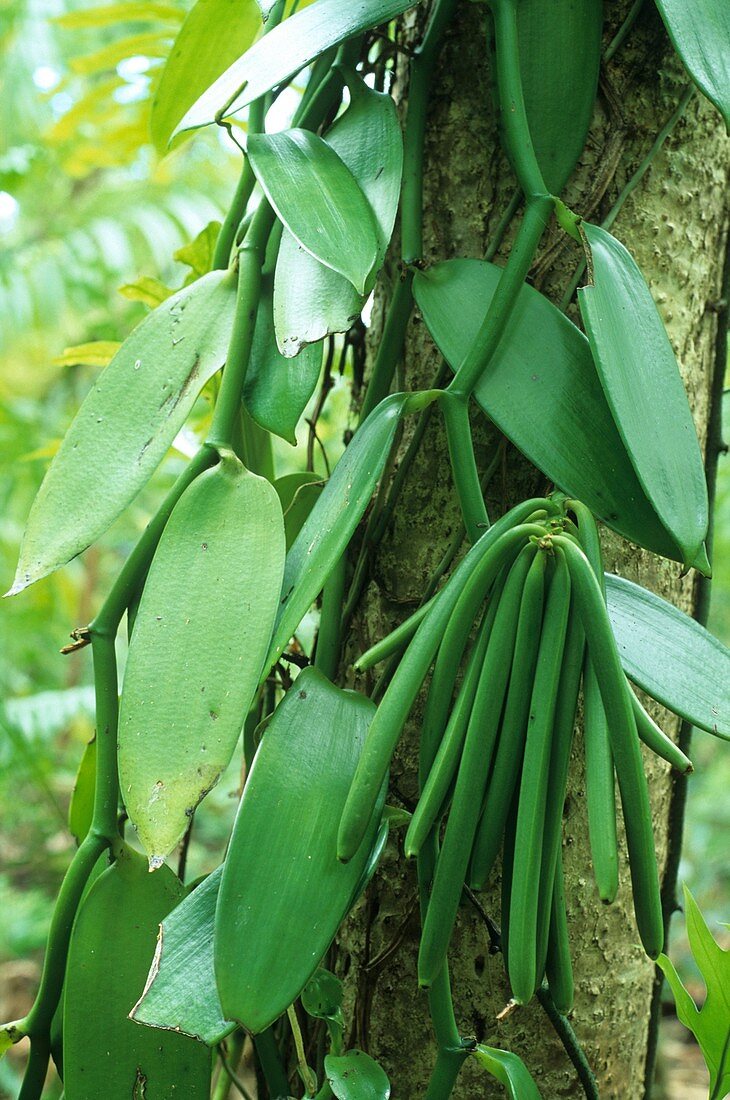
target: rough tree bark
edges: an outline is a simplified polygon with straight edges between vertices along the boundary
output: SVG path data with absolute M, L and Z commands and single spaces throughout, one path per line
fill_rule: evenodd
M 701 440 L 706 436 L 727 222 L 726 196 L 727 144 L 719 114 L 696 93 L 644 176 L 624 202 L 612 231 L 628 244 L 649 281 L 681 363 Z M 612 907 L 602 907 L 593 884 L 584 801 L 581 736 L 574 747 L 570 789 L 565 808 L 563 850 L 576 985 L 573 1025 L 597 1076 L 602 1098 L 639 1098 L 643 1095 L 649 1011 L 655 970 L 638 943 L 623 858 L 620 895 Z M 485 37 L 488 17 L 485 6 L 462 0 L 447 38 L 430 106 L 426 158 L 425 207 L 426 263 L 454 256 L 482 257 L 517 186 L 498 144 Z M 412 1100 L 423 1094 L 433 1056 L 425 996 L 416 987 L 418 928 L 415 869 L 398 851 L 393 841 L 370 891 L 340 938 L 338 968 L 347 976 L 355 1042 L 379 1058 L 390 1073 L 395 1097 Z M 583 159 L 565 194 L 569 206 L 597 223 L 604 218 L 674 112 L 689 83 L 652 4 L 647 2 L 623 44 L 604 67 L 593 125 Z M 434 415 L 386 535 L 373 560 L 370 581 L 354 617 L 348 652 L 352 658 L 412 612 L 460 520 L 450 478 L 443 431 Z M 457 1017 L 463 1034 L 517 1051 L 532 1069 L 544 1098 L 582 1096 L 575 1073 L 540 1007 L 534 1003 L 498 1024 L 495 1017 L 508 999 L 501 958 L 490 954 L 486 925 L 472 906 L 463 906 L 450 953 Z M 680 577 L 680 569 L 607 534 L 606 567 L 649 586 L 692 612 L 696 598 L 696 576 Z M 507 444 L 487 490 L 490 515 L 497 516 L 520 499 L 546 488 L 544 479 Z M 559 302 L 580 259 L 578 248 L 553 227 L 544 238 L 531 278 L 541 290 Z M 404 371 L 407 387 L 427 387 L 441 362 L 417 313 L 409 326 Z M 647 757 L 660 866 L 665 864 L 673 783 L 666 766 Z M 391 800 L 411 806 L 416 793 L 415 744 L 417 714 L 393 764 Z M 504 1095 L 502 1088 L 467 1063 L 453 1095 L 462 1100 Z M 485 470 L 500 441 L 481 415 L 475 415 L 478 456 Z M 607 45 L 632 7 L 628 0 L 607 0 L 606 9 Z M 499 889 L 497 881 L 481 898 L 486 911 L 499 920 Z M 376 335 L 389 290 L 386 278 L 376 308 L 373 331 Z M 400 66 L 396 95 L 407 103 L 407 68 Z M 408 21 L 403 38 L 419 34 L 423 12 Z M 401 457 L 413 428 L 409 422 L 400 445 Z M 677 734 L 676 724 L 662 714 L 668 733 Z M 497 258 L 506 253 L 518 215 Z M 398 273 L 392 264 L 390 286 Z

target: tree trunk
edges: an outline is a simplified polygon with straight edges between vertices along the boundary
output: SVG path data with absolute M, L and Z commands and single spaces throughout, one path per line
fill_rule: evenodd
M 714 349 L 726 229 L 726 141 L 718 112 L 697 93 L 621 208 L 612 231 L 629 246 L 647 278 L 677 351 L 701 438 L 704 443 L 715 362 Z M 639 1098 L 643 1095 L 649 1013 L 655 969 L 638 943 L 623 852 L 620 895 L 612 906 L 601 905 L 593 882 L 585 810 L 581 734 L 577 734 L 562 837 L 568 911 L 577 993 L 571 1021 L 598 1079 L 601 1098 Z M 462 0 L 447 36 L 430 104 L 425 165 L 425 263 L 456 256 L 482 257 L 517 187 L 498 142 L 486 45 L 486 6 Z M 338 968 L 348 976 L 355 1041 L 382 1061 L 392 1079 L 394 1096 L 409 1100 L 423 1095 L 434 1053 L 425 995 L 417 989 L 416 960 L 419 932 L 415 866 L 405 861 L 397 834 L 369 891 L 341 936 Z M 625 40 L 604 69 L 592 128 L 582 162 L 564 194 L 569 207 L 598 223 L 606 216 L 676 109 L 689 81 L 671 47 L 653 4 L 647 3 Z M 460 522 L 439 416 L 433 416 L 384 539 L 373 558 L 370 580 L 352 623 L 348 654 L 351 659 L 412 612 Z M 514 1050 L 527 1062 L 545 1099 L 583 1095 L 574 1070 L 537 1002 L 496 1022 L 509 996 L 500 954 L 490 955 L 486 924 L 472 906 L 463 905 L 449 952 L 457 1017 L 462 1034 Z M 490 516 L 497 517 L 519 500 L 546 489 L 545 479 L 509 444 L 499 452 L 500 439 L 481 414 L 474 413 L 477 456 L 485 470 L 497 452 L 498 460 L 486 494 Z M 680 578 L 680 567 L 605 534 L 606 567 L 648 586 L 691 612 L 696 602 L 696 575 Z M 579 248 L 553 227 L 545 236 L 532 275 L 534 284 L 558 303 L 581 259 Z M 441 359 L 417 313 L 409 325 L 404 370 L 407 388 L 428 388 L 439 369 Z M 660 869 L 665 865 L 673 784 L 666 765 L 647 756 Z M 416 797 L 417 712 L 397 753 L 391 772 L 391 800 L 411 807 Z M 504 1096 L 503 1089 L 467 1060 L 453 1095 L 460 1100 Z M 626 0 L 607 0 L 605 43 L 610 42 L 632 5 Z M 487 913 L 499 921 L 499 884 L 497 877 L 480 899 Z M 377 334 L 389 293 L 382 286 L 372 330 Z M 418 36 L 424 17 L 420 12 L 406 26 L 403 38 Z M 400 68 L 396 94 L 407 104 L 407 69 Z M 655 708 L 669 733 L 677 734 L 677 723 Z M 402 456 L 414 427 L 409 420 L 398 453 Z M 506 255 L 518 214 L 497 257 Z M 357 683 L 367 690 L 373 685 L 365 676 Z

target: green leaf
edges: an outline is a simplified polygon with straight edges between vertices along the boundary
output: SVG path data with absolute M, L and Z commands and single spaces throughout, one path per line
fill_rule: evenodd
M 153 869 L 175 846 L 185 832 L 194 809 L 216 782 L 229 762 L 259 682 L 280 595 L 285 550 L 283 521 L 278 498 L 269 482 L 247 471 L 232 453 L 226 453 L 217 466 L 200 475 L 183 493 L 165 528 L 146 580 L 132 634 L 123 685 L 119 729 L 119 775 L 125 805 Z
M 527 117 L 534 150 L 548 189 L 555 194 L 559 194 L 573 170 L 583 150 L 593 114 L 600 65 L 603 17 L 603 0 L 521 0 L 517 5 L 517 16 L 520 68 Z
M 592 284 L 578 290 L 580 308 L 596 366 L 609 405 L 641 485 L 665 527 L 678 544 L 688 565 L 694 565 L 703 555 L 708 523 L 708 502 L 704 467 L 690 408 L 669 338 L 640 270 L 624 246 L 603 229 L 584 222 L 580 224 L 591 251 Z
M 389 1080 L 381 1066 L 367 1054 L 357 1049 L 353 1049 L 340 1056 L 326 1055 L 324 1063 L 326 1077 L 337 1100 L 388 1100 L 391 1093 Z
M 628 538 L 664 556 L 681 559 L 681 553 L 659 521 L 638 480 L 613 419 L 594 368 L 587 339 L 556 307 L 530 286 L 524 286 L 496 357 L 474 392 L 478 402 L 495 424 L 535 465 L 568 494 L 585 502 L 606 524 Z M 414 277 L 414 294 L 433 338 L 454 371 L 467 354 L 485 316 L 501 275 L 501 268 L 479 260 L 459 259 L 439 263 Z
M 397 427 L 408 401 L 407 395 L 397 394 L 388 398 L 375 409 L 349 445 L 287 555 L 280 603 L 268 658 L 265 667 L 271 667 L 289 642 L 301 620 L 322 589 L 329 574 L 349 542 L 365 510 L 384 467 Z
M 352 73 L 348 78 L 351 101 L 346 111 L 325 134 L 325 140 L 335 151 L 352 174 L 368 200 L 375 216 L 378 239 L 377 259 L 369 280 L 370 285 L 383 262 L 393 228 L 399 197 L 403 158 L 402 138 L 395 105 L 391 97 L 371 89 Z M 364 299 L 346 278 L 320 263 L 300 246 L 292 235 L 284 230 L 277 260 L 274 293 L 274 320 L 280 349 L 285 356 L 296 355 L 304 345 L 321 339 L 328 334 L 347 331 L 363 309 Z
M 207 224 L 193 240 L 173 253 L 173 258 L 191 269 L 186 281 L 187 285 L 206 274 L 212 270 L 216 244 L 220 233 L 221 225 L 220 221 L 214 220 Z
M 129 336 L 84 401 L 46 475 L 31 510 L 21 548 L 12 595 L 69 561 L 101 536 L 147 482 L 187 418 L 203 385 L 224 364 L 235 307 L 235 279 L 228 273 L 214 272 L 172 296 L 144 319 Z
M 286 20 L 259 41 L 225 71 L 196 101 L 179 124 L 176 133 L 213 123 L 221 113 L 230 113 L 250 103 L 298 72 L 327 49 L 369 28 L 388 21 L 415 4 L 413 0 L 328 0 L 318 0 Z
M 196 1100 L 209 1096 L 211 1062 L 208 1048 L 192 1039 L 172 1033 L 155 1032 L 132 1023 L 128 1015 L 143 986 L 159 924 L 184 894 L 181 883 L 167 867 L 155 875 L 148 875 L 146 861 L 127 847 L 116 862 L 98 878 L 79 909 L 71 938 L 65 984 L 63 1035 L 63 1054 L 66 1095 L 81 1100 L 126 1100 L 131 1097 L 177 1095 Z
M 695 1036 L 700 1046 L 710 1074 L 710 1089 L 709 1100 L 723 1100 L 730 1092 L 730 951 L 722 949 L 713 938 L 693 897 L 685 885 L 684 891 L 687 932 L 691 950 L 706 985 L 707 997 L 700 1011 L 683 985 L 670 959 L 662 953 L 657 962 L 670 984 L 675 1000 L 678 1018 Z
M 126 0 L 120 3 L 111 3 L 76 11 L 68 12 L 54 18 L 53 22 L 64 29 L 76 30 L 106 26 L 132 21 L 154 21 L 163 20 L 179 23 L 182 17 L 180 10 L 175 5 L 157 2 L 153 0 Z
M 153 309 L 166 300 L 173 294 L 173 290 L 156 277 L 142 275 L 133 282 L 119 287 L 119 293 L 125 298 L 132 301 L 137 301 Z
M 54 365 L 67 366 L 75 366 L 106 367 L 111 361 L 122 345 L 115 341 L 93 341 L 83 344 L 65 348 L 62 355 L 54 357 L 53 361 Z
M 198 0 L 187 16 L 171 49 L 152 103 L 150 126 L 152 140 L 159 154 L 163 155 L 179 123 L 188 110 L 219 76 L 250 47 L 261 28 L 261 15 L 254 0 Z
M 281 503 L 284 519 L 287 550 L 291 547 L 322 492 L 323 483 L 316 473 L 307 471 L 289 474 L 277 479 L 273 484 Z
M 273 277 L 263 276 L 250 360 L 245 381 L 243 399 L 249 414 L 262 428 L 284 439 L 292 445 L 296 445 L 296 427 L 316 387 L 322 364 L 322 346 L 315 345 L 304 348 L 296 359 L 286 358 L 279 352 L 274 331 L 273 304 Z
M 235 1025 L 223 1017 L 215 981 L 213 958 L 213 932 L 215 911 L 222 873 L 220 866 L 198 886 L 163 920 L 158 934 L 156 951 L 142 996 L 129 1015 L 139 1023 L 181 1032 L 213 1046 L 231 1032 Z
M 730 678 L 730 651 L 697 622 L 663 599 L 641 586 L 617 576 L 606 574 L 606 593 L 608 610 L 624 670 L 630 679 L 659 702 L 694 725 L 730 741 L 730 700 L 727 689 Z
M 319 968 L 309 980 L 301 993 L 301 1003 L 306 1012 L 314 1018 L 329 1019 L 338 1017 L 341 1011 L 344 993 L 343 985 L 336 975 L 324 968 Z
M 375 706 L 362 695 L 334 687 L 316 668 L 305 668 L 281 702 L 264 733 L 243 794 L 224 867 L 215 921 L 215 969 L 223 1013 L 256 1034 L 270 1025 L 295 1000 L 315 970 L 351 904 L 353 891 L 368 860 L 382 807 L 376 809 L 367 834 L 351 865 L 336 859 L 336 837 L 342 810 Z
M 68 821 L 69 829 L 78 844 L 82 842 L 90 829 L 93 813 L 95 790 L 96 754 L 96 736 L 86 744 L 79 766 L 68 810 Z
M 504 1085 L 509 1096 L 514 1100 L 540 1100 L 541 1095 L 531 1075 L 520 1058 L 514 1053 L 478 1044 L 474 1053 L 477 1060 L 488 1072 Z
M 326 266 L 346 277 L 359 293 L 363 293 L 378 256 L 378 229 L 372 208 L 353 175 L 333 149 L 321 138 L 306 130 L 296 128 L 273 134 L 253 134 L 248 139 L 248 154 L 252 169 L 281 221 L 304 249 Z
M 684 0 L 655 0 L 673 44 L 694 82 L 723 115 L 726 125 L 730 129 L 730 8 L 725 0 L 693 0 L 692 4 Z

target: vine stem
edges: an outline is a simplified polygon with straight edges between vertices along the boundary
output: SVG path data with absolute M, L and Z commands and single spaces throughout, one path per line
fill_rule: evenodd
M 441 406 L 446 432 L 451 468 L 466 530 L 469 540 L 473 545 L 490 526 L 475 457 L 469 417 L 468 400 L 452 395 L 447 390 L 441 401 Z
M 560 1013 L 555 1005 L 547 984 L 543 984 L 536 992 L 537 999 L 541 1005 L 575 1069 L 587 1100 L 600 1100 L 596 1079 L 588 1063 L 586 1056 L 568 1019 Z

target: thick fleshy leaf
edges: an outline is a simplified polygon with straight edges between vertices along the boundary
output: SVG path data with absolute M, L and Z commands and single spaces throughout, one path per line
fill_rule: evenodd
M 152 867 L 160 863 L 183 836 L 195 807 L 214 785 L 229 762 L 259 683 L 280 593 L 285 551 L 283 518 L 278 498 L 270 483 L 246 470 L 232 453 L 225 454 L 217 466 L 203 473 L 184 492 L 168 521 L 152 563 L 136 617 L 125 673 L 119 724 L 119 769 L 122 797 Z
M 114 865 L 106 870 L 93 885 L 77 914 L 71 939 L 65 986 L 63 1031 L 65 1095 L 76 1100 L 128 1100 L 132 1097 L 178 1095 L 200 1100 L 209 1096 L 211 1061 L 207 1047 L 186 1036 L 139 1027 L 127 1017 L 143 986 L 159 923 L 183 896 L 183 886 L 167 867 L 158 875 L 149 876 L 145 859 L 126 847 Z
M 555 194 L 559 194 L 575 166 L 584 147 L 592 117 L 598 82 L 603 20 L 603 0 L 522 0 L 516 5 L 517 13 L 520 66 L 527 117 L 534 150 L 548 189 Z
M 378 256 L 378 228 L 372 208 L 352 173 L 331 147 L 321 138 L 309 131 L 296 128 L 273 134 L 253 134 L 248 139 L 248 156 L 256 177 L 283 224 L 307 252 L 326 266 L 346 277 L 359 293 L 363 293 Z
M 679 546 L 689 566 L 704 560 L 704 544 L 708 523 L 708 500 L 703 462 L 689 404 L 668 335 L 639 268 L 624 246 L 602 228 L 583 222 L 581 227 L 591 251 L 591 284 L 579 289 L 579 304 L 597 370 L 614 419 L 642 487 L 661 520 Z
M 657 6 L 666 26 L 673 44 L 694 82 L 723 115 L 726 125 L 730 129 L 730 7 L 725 0 L 692 0 L 692 4 L 684 0 L 656 0 Z
M 671 987 L 679 1019 L 694 1035 L 702 1051 L 710 1076 L 709 1100 L 722 1100 L 730 1094 L 730 951 L 722 949 L 714 939 L 692 895 L 685 885 L 684 894 L 688 937 L 693 957 L 706 985 L 707 995 L 702 1008 L 698 1010 L 691 996 L 684 986 L 670 959 L 662 953 L 656 963 L 663 971 Z
M 474 391 L 477 401 L 499 429 L 560 488 L 586 503 L 606 524 L 633 541 L 669 558 L 681 559 L 681 553 L 659 521 L 638 480 L 613 419 L 594 367 L 586 338 L 556 307 L 530 286 L 522 288 L 514 313 L 493 363 Z M 479 260 L 459 259 L 439 263 L 414 277 L 414 294 L 433 338 L 453 370 L 459 367 L 484 319 L 502 272 L 499 267 Z
M 366 1053 L 357 1049 L 353 1049 L 340 1056 L 326 1055 L 324 1062 L 325 1074 L 334 1095 L 339 1100 L 389 1100 L 391 1093 L 389 1079 L 380 1065 Z
M 301 998 L 302 1006 L 309 1015 L 317 1018 L 328 1019 L 337 1018 L 341 1011 L 344 994 L 343 984 L 336 975 L 324 968 L 319 968 L 308 982 L 302 991 Z
M 85 746 L 79 766 L 69 806 L 68 817 L 69 830 L 79 845 L 87 834 L 91 825 L 94 804 L 95 790 L 96 750 L 96 739 L 95 737 Z
M 372 207 L 378 235 L 377 260 L 368 280 L 371 285 L 383 261 L 392 232 L 398 205 L 403 159 L 402 138 L 394 102 L 390 96 L 371 89 L 354 73 L 348 79 L 351 101 L 346 111 L 325 134 L 325 139 L 352 173 Z M 317 341 L 330 333 L 347 331 L 362 310 L 364 299 L 346 278 L 316 260 L 299 245 L 286 229 L 283 234 L 277 262 L 274 293 L 274 320 L 280 349 L 284 355 L 296 355 L 303 345 Z
M 400 419 L 408 402 L 408 395 L 396 394 L 383 401 L 373 412 L 348 446 L 286 557 L 281 599 L 266 667 L 273 664 L 290 640 L 304 615 L 321 591 L 329 574 L 348 544 L 365 510 L 384 467 Z
M 278 349 L 274 329 L 273 306 L 273 278 L 267 275 L 262 281 L 262 289 L 256 321 L 252 350 L 244 387 L 244 402 L 250 415 L 262 428 L 279 436 L 291 444 L 296 446 L 296 427 L 317 384 L 322 363 L 322 347 L 315 345 L 307 347 L 294 359 L 284 357 Z
M 281 503 L 284 519 L 287 550 L 291 547 L 322 492 L 323 483 L 316 473 L 305 471 L 285 475 L 277 479 L 273 484 Z
M 256 1034 L 266 1028 L 295 1000 L 315 970 L 352 903 L 353 893 L 368 860 L 383 805 L 377 807 L 365 838 L 352 863 L 341 864 L 336 857 L 336 838 L 340 816 L 375 706 L 362 695 L 335 687 L 317 670 L 310 666 L 302 672 L 275 712 L 264 733 L 243 794 L 224 867 L 215 920 L 215 970 L 223 1013 Z
M 158 153 L 164 154 L 176 126 L 202 93 L 238 58 L 251 46 L 262 25 L 261 14 L 254 0 L 198 0 L 187 16 L 174 42 L 152 101 L 150 124 L 151 136 Z
M 131 1018 L 140 1023 L 181 1032 L 213 1046 L 233 1030 L 235 1025 L 223 1017 L 215 981 L 213 958 L 213 935 L 215 911 L 222 873 L 220 866 L 186 897 L 160 924 L 157 946 L 143 994 L 131 1012 Z
M 504 1085 L 511 1100 L 540 1100 L 541 1095 L 532 1077 L 521 1059 L 514 1053 L 478 1044 L 474 1052 L 476 1059 L 487 1071 Z
M 388 21 L 415 4 L 419 0 L 318 0 L 286 20 L 259 41 L 223 73 L 196 101 L 179 124 L 178 131 L 192 129 L 214 122 L 221 112 L 230 113 L 258 98 L 303 68 L 327 49 L 369 28 Z
M 69 561 L 101 536 L 150 478 L 187 418 L 202 387 L 225 361 L 235 305 L 235 280 L 229 273 L 213 272 L 172 296 L 145 318 L 124 343 L 84 401 L 44 479 L 31 510 L 21 548 L 12 595 Z
M 606 593 L 608 609 L 624 670 L 629 678 L 657 701 L 700 728 L 730 741 L 730 650 L 698 623 L 665 600 L 641 586 L 617 576 L 606 574 Z

